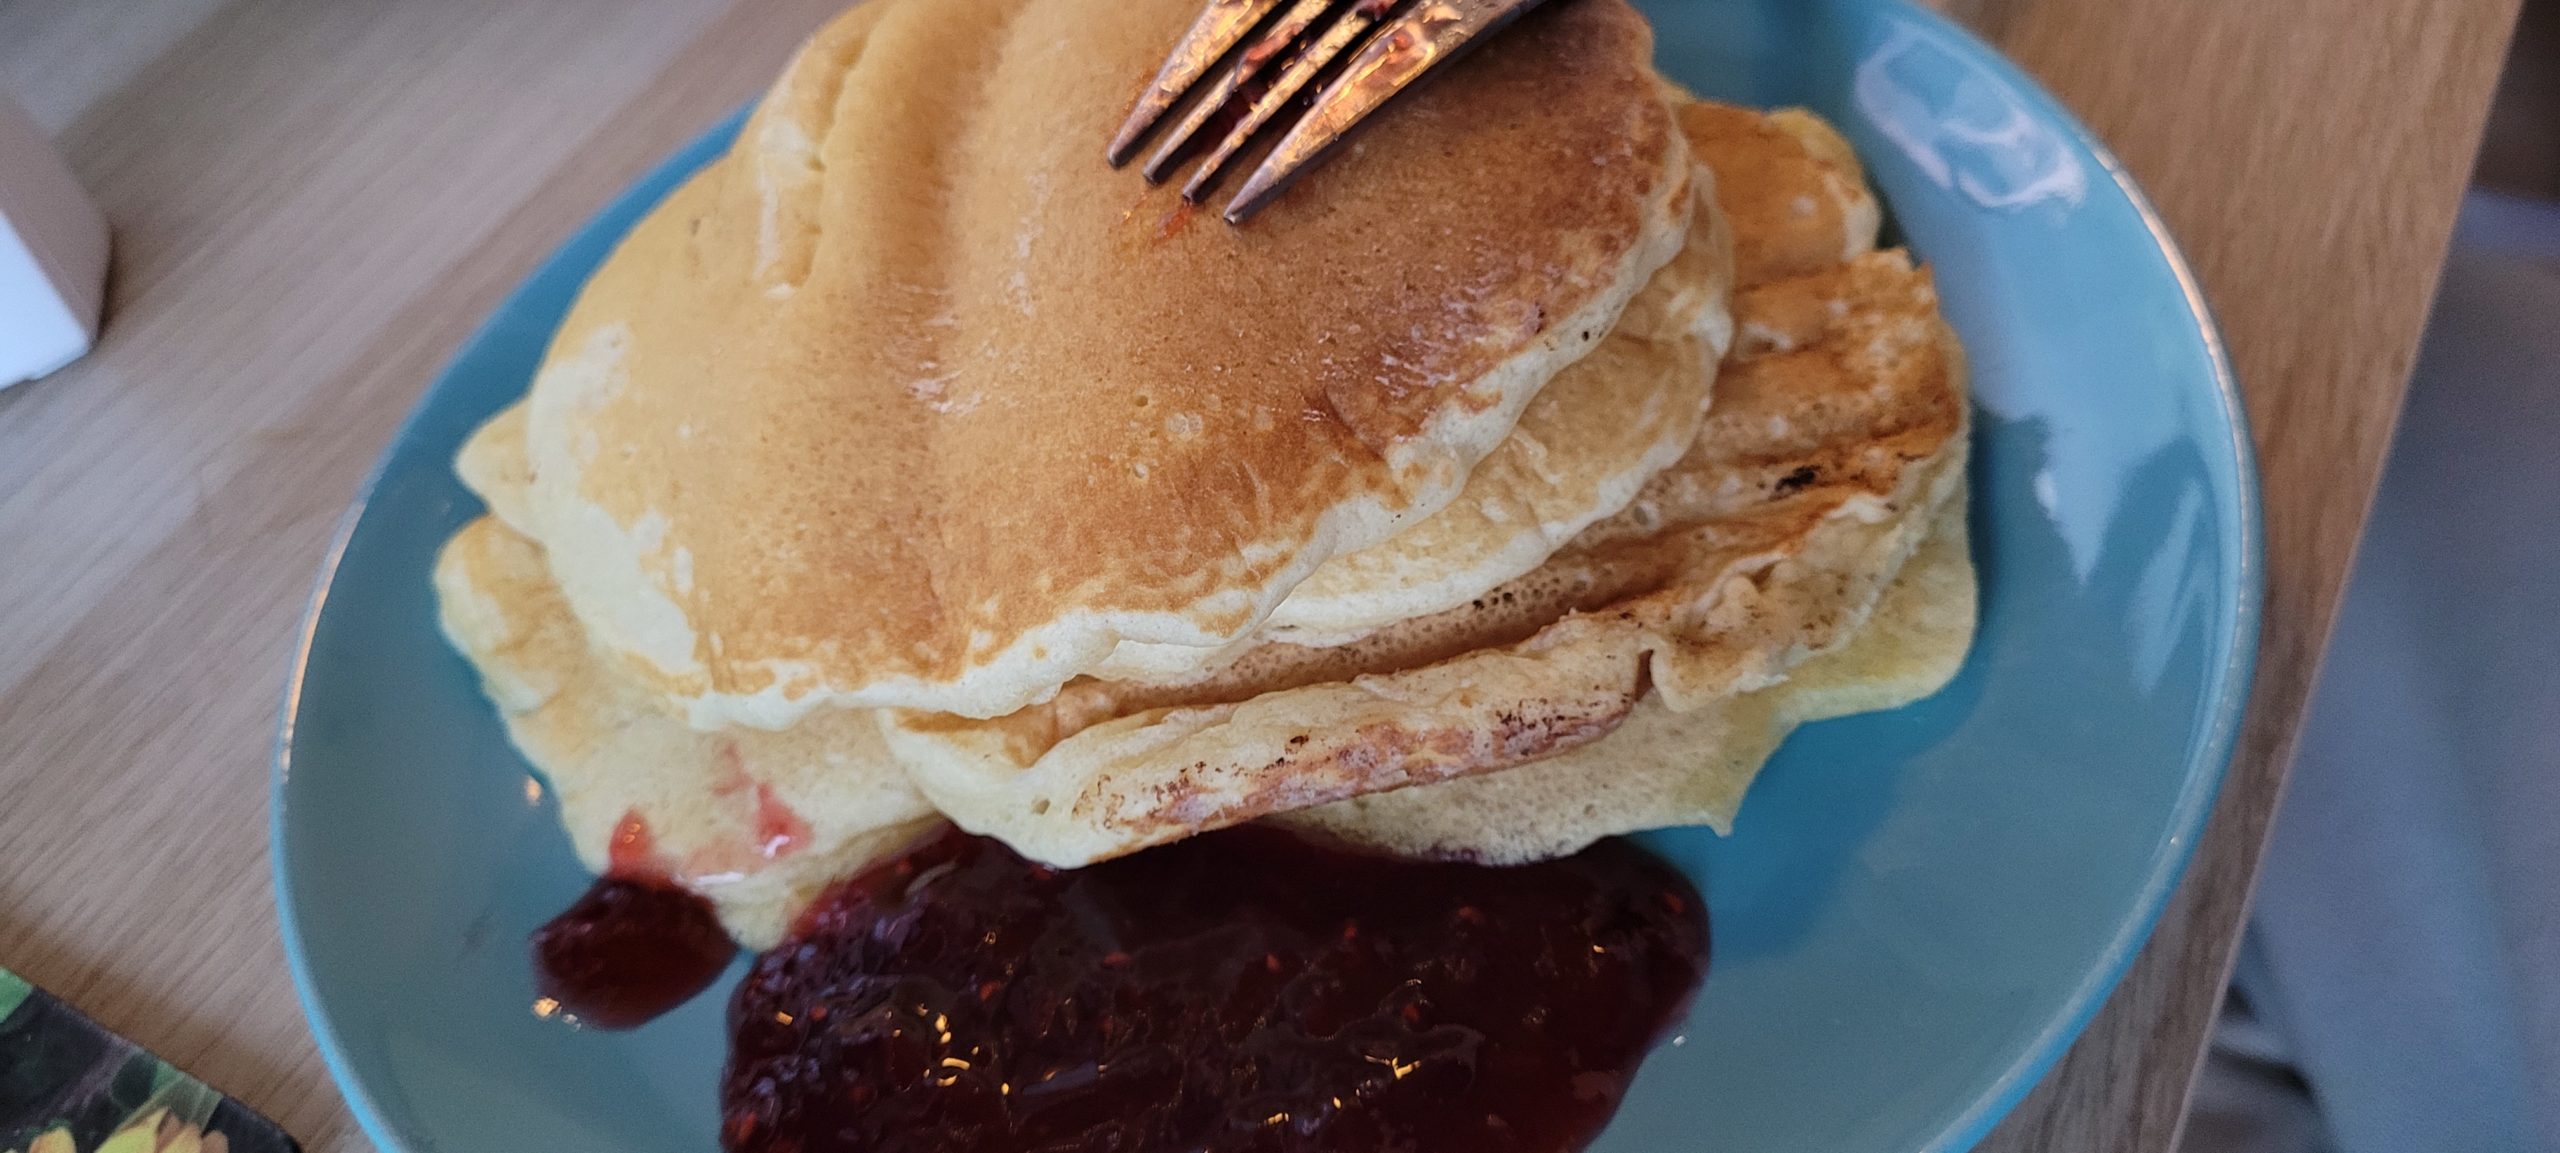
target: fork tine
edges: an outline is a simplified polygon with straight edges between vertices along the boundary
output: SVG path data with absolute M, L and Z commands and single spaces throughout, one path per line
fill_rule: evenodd
M 1211 0 L 1171 53 L 1112 141 L 1106 155 L 1112 167 L 1124 166 L 1150 128 L 1221 58 L 1282 0 Z
M 1538 0 L 1484 0 L 1476 3 L 1424 0 L 1382 29 L 1316 99 L 1308 113 L 1296 122 L 1247 180 L 1222 214 L 1229 223 L 1240 223 L 1276 198 L 1294 179 L 1339 144 L 1362 120 L 1427 72 L 1451 59 L 1542 1 Z
M 1199 130 L 1234 98 L 1239 89 L 1260 74 L 1302 36 L 1314 22 L 1343 0 L 1299 0 L 1259 36 L 1254 38 L 1194 104 L 1181 122 L 1160 137 L 1156 150 L 1141 170 L 1149 183 L 1160 183 Z
M 1311 79 L 1365 34 L 1400 0 L 1357 0 L 1305 50 L 1292 56 L 1266 90 L 1254 98 L 1250 106 L 1194 171 L 1181 192 L 1185 200 L 1199 202 L 1235 155 L 1304 89 Z

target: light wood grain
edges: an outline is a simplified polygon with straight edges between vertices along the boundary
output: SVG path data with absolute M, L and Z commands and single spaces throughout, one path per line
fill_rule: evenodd
M 192 0 L 161 4 L 0 0 L 0 78 L 66 130 L 59 141 L 115 221 L 119 242 L 107 344 L 72 371 L 0 394 L 0 959 L 116 1027 L 276 1116 L 319 1153 L 364 1147 L 317 1059 L 286 980 L 268 892 L 263 810 L 266 761 L 295 622 L 332 523 L 409 403 L 484 312 L 558 240 L 650 162 L 759 89 L 792 45 L 840 0 Z M 2292 736 L 2378 468 L 2514 6 L 2511 0 L 2320 0 L 2285 7 L 2214 0 L 1961 0 L 1952 6 L 2042 75 L 2124 154 L 2187 247 L 2225 323 L 2266 457 L 2271 592 L 2258 691 L 2243 752 L 2188 880 L 2133 974 L 2073 1053 L 1991 1140 L 1998 1150 L 2160 1150 L 2169 1147 L 2230 955 Z
M 409 403 L 491 305 L 614 189 L 757 90 L 834 1 L 715 6 L 623 0 L 444 0 L 323 6 L 275 1 L 229 4 L 150 70 L 78 118 L 61 142 L 119 230 L 107 344 L 71 371 L 0 397 L 0 961 L 278 1119 L 317 1153 L 367 1148 L 320 1064 L 286 978 L 269 895 L 263 813 L 267 761 L 296 621 L 332 525 Z

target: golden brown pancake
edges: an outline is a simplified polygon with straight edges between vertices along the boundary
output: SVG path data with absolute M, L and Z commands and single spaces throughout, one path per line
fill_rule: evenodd
M 1247 819 L 1522 765 L 1600 740 L 1649 698 L 1679 714 L 1781 683 L 1796 666 L 1848 642 L 1946 504 L 1962 499 L 1965 421 L 1962 352 L 1939 317 L 1930 280 L 1899 252 L 1863 254 L 1744 288 L 1735 315 L 1749 342 L 1728 361 L 1704 430 L 1681 461 L 1653 479 L 1629 509 L 1585 531 L 1537 570 L 1462 608 L 1393 625 L 1333 648 L 1265 644 L 1204 679 L 1175 686 L 1080 680 L 1050 701 L 992 723 L 918 712 L 890 714 L 889 745 L 931 800 L 956 821 L 1051 863 L 1078 864 Z M 1849 254 L 1870 246 L 1873 211 L 1832 213 L 1827 233 L 1801 225 L 1800 196 L 1758 195 L 1725 200 L 1740 249 L 1753 237 L 1792 236 L 1789 248 Z M 1796 141 L 1791 166 L 1810 195 L 1863 186 L 1845 148 L 1809 117 L 1795 117 L 1774 139 Z M 1770 135 L 1702 133 L 1692 144 L 1720 170 L 1719 141 L 1773 148 Z M 1759 276 L 1777 276 L 1793 266 L 1763 260 Z
M 1710 400 L 1715 367 L 1733 341 L 1731 231 L 1713 201 L 1713 175 L 1700 167 L 1694 183 L 1700 200 L 1682 251 L 1635 296 L 1615 327 L 1590 354 L 1565 367 L 1530 404 L 1509 436 L 1470 473 L 1456 500 L 1379 544 L 1328 560 L 1297 585 L 1256 631 L 1206 655 L 1196 647 L 1125 642 L 1089 674 L 1099 679 L 1162 683 L 1190 682 L 1269 640 L 1309 646 L 1347 643 L 1393 623 L 1458 607 L 1533 569 L 1583 528 L 1626 507 L 1644 482 L 1681 456 L 1696 436 Z
M 783 727 L 817 707 L 898 706 L 990 717 L 1038 700 L 1127 641 L 1214 648 L 1247 633 L 1318 564 L 1381 542 L 1446 504 L 1551 377 L 1599 343 L 1633 294 L 1680 248 L 1691 204 L 1687 150 L 1649 65 L 1650 29 L 1622 0 L 1587 0 L 1537 11 L 1382 117 L 1363 140 L 1242 229 L 1203 220 L 1095 155 L 1197 0 L 873 0 L 824 30 L 781 79 L 729 155 L 670 196 L 601 268 L 560 331 L 528 402 L 529 526 L 593 640 L 701 722 Z
M 906 783 L 865 711 L 823 710 L 778 733 L 737 726 L 704 733 L 686 727 L 677 707 L 585 645 L 585 632 L 552 585 L 539 547 L 521 535 L 533 473 L 524 446 L 524 408 L 520 404 L 491 418 L 457 455 L 457 472 L 488 503 L 492 518 L 466 527 L 447 550 L 437 572 L 448 632 L 481 673 L 525 756 L 556 783 L 562 818 L 591 867 L 605 868 L 609 843 L 627 826 L 648 830 L 673 877 L 708 894 L 732 933 L 752 943 L 768 941 L 815 888 L 911 841 L 918 826 L 938 824 L 911 790 L 869 786 Z M 1689 245 L 1641 291 L 1597 350 L 1566 368 L 1532 404 L 1509 439 L 1471 474 L 1460 499 L 1386 544 L 1328 562 L 1309 580 L 1373 599 L 1455 593 L 1420 585 L 1471 581 L 1474 595 L 1518 573 L 1476 571 L 1525 539 L 1534 551 L 1513 563 L 1525 571 L 1581 526 L 1625 507 L 1645 480 L 1683 453 L 1704 419 L 1715 357 L 1730 343 L 1731 239 L 1711 204 L 1693 216 Z M 793 786 L 793 795 L 809 798 L 811 784 L 831 784 L 806 844 L 767 858 L 755 836 L 760 796 L 748 782 L 798 766 L 827 774 Z M 1324 576 L 1337 567 L 1386 575 L 1361 584 Z
M 1827 270 L 1872 248 L 1880 223 L 1880 207 L 1864 184 L 1861 166 L 1849 145 L 1825 121 L 1802 109 L 1757 110 L 1691 98 L 1675 104 L 1679 125 L 1698 156 L 1718 172 L 1718 200 L 1738 226 L 1735 239 L 1735 276 L 1740 285 L 1757 285 Z
M 1068 173 L 1058 92 L 1103 93 L 1103 79 L 1050 56 L 1067 3 L 877 0 L 823 31 L 751 123 L 738 148 L 634 234 L 567 324 L 532 403 L 498 416 L 457 462 L 492 507 L 439 561 L 447 629 L 509 718 L 509 734 L 554 782 L 579 851 L 597 870 L 633 814 L 677 879 L 709 895 L 742 941 L 768 940 L 811 891 L 900 847 L 939 819 L 905 774 L 962 823 L 1073 864 L 1260 816 L 1392 851 L 1507 861 L 1561 852 L 1602 834 L 1685 821 L 1724 826 L 1765 753 L 1799 721 L 1925 695 L 1950 675 L 1971 635 L 1971 569 L 1964 553 L 1964 366 L 1927 281 L 1901 254 L 1872 254 L 1875 205 L 1850 151 L 1819 119 L 1706 105 L 1622 115 L 1619 137 L 1504 138 L 1503 149 L 1529 149 L 1522 186 L 1484 192 L 1550 206 L 1488 221 L 1480 212 L 1412 245 L 1493 284 L 1462 322 L 1409 349 L 1421 297 L 1394 295 L 1351 247 L 1315 249 L 1386 313 L 1308 306 L 1269 238 L 1362 214 L 1355 178 L 1415 110 L 1439 139 L 1483 106 L 1413 101 L 1246 232 L 1186 223 L 1121 183 L 1134 207 L 1097 226 L 1096 186 Z M 1502 462 L 1526 430 L 1596 427 L 1563 389 L 1579 372 L 1605 406 L 1678 399 L 1670 387 L 1632 385 L 1602 352 L 1624 336 L 1647 336 L 1637 287 L 1672 275 L 1691 151 L 1717 169 L 1719 215 L 1731 215 L 1737 339 L 1713 407 L 1676 462 L 1655 456 L 1669 423 L 1578 450 L 1573 482 Z M 1221 353 L 1191 294 L 1218 272 L 1253 279 L 1275 326 L 1328 336 L 1380 364 L 1415 348 L 1437 357 L 1411 380 L 1314 376 L 1298 393 L 1310 428 L 1279 428 L 1289 385 Z M 1426 545 L 1453 491 L 1526 509 L 1581 485 L 1544 560 L 1462 604 L 1413 611 L 1410 574 L 1448 549 Z M 1609 60 L 1645 36 L 1612 0 L 1553 6 L 1520 27 L 1535 71 Z M 1048 702 L 970 721 L 970 708 L 1034 696 L 1128 645 L 1183 649 L 1149 683 L 1082 676 Z M 1143 64 L 1122 79 L 1112 116 L 1191 1 L 1126 5 L 1102 39 Z M 1320 628 L 1274 609 L 1326 571 L 1356 575 L 1363 552 L 1417 563 L 1346 578 L 1350 628 Z M 1572 152 L 1606 174 L 1601 202 L 1558 203 L 1527 174 Z M 1087 293 L 1070 260 L 1136 251 L 1161 284 L 1105 284 Z M 1523 115 L 1603 124 L 1605 99 L 1561 104 L 1463 76 Z M 1293 372 L 1312 372 L 1260 326 L 1226 316 L 1225 342 Z M 907 110 L 943 132 L 854 134 L 836 108 Z M 1131 479 L 1249 479 L 1250 501 Z M 1047 134 L 980 123 L 995 108 L 1032 108 Z M 872 712 L 839 701 L 937 699 L 937 712 Z M 1002 29 L 963 37 L 933 21 L 962 14 Z M 781 852 L 765 797 L 799 823 Z M 1225 565 L 1181 575 L 1167 556 L 1212 556 Z M 1166 539 L 1131 511 L 1178 512 Z M 847 589 L 847 574 L 884 574 L 877 589 Z
M 1688 244 L 1636 294 L 1610 334 L 1588 355 L 1564 368 L 1529 405 L 1510 435 L 1472 471 L 1456 500 L 1376 546 L 1328 560 L 1298 585 L 1256 632 L 1218 649 L 1124 642 L 1092 674 L 1105 679 L 1180 684 L 1267 640 L 1336 645 L 1405 619 L 1453 608 L 1529 571 L 1580 530 L 1626 507 L 1645 481 L 1685 453 L 1705 417 L 1717 362 L 1733 342 L 1731 233 L 1712 198 L 1713 175 L 1700 168 L 1693 186 L 1705 201 L 1692 215 Z M 529 533 L 532 470 L 526 447 L 523 403 L 496 414 L 464 444 L 456 469 L 502 522 Z

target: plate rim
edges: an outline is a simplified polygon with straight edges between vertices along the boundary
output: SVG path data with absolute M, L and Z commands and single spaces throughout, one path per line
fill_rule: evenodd
M 2203 347 L 2217 407 L 2228 430 L 2235 485 L 2230 513 L 2241 548 L 2232 570 L 2232 616 L 2206 730 L 2145 883 L 2131 914 L 2047 1025 L 1977 1099 L 1916 1153 L 1960 1153 L 1978 1144 L 2066 1054 L 2128 974 L 2201 846 L 2201 835 L 2224 789 L 2254 688 L 2266 583 L 2262 484 L 2250 418 L 2218 319 L 2191 265 L 2156 206 L 2117 155 L 2053 93 L 2004 53 L 1953 19 L 1905 0 L 1887 0 L 1895 15 L 1951 40 L 1971 59 L 2022 96 L 2051 123 L 2059 124 L 2125 197 L 2176 284 Z
M 2215 640 L 2224 650 L 2203 736 L 2186 762 L 2186 780 L 2133 907 L 2081 981 L 2006 1069 L 1915 1153 L 1955 1153 L 1978 1144 L 2059 1061 L 2126 976 L 2199 850 L 2202 832 L 2223 790 L 2253 692 L 2265 597 L 2265 549 L 2262 487 L 2251 423 L 2220 325 L 2193 269 L 2154 204 L 2116 155 L 2054 95 L 2007 56 L 1952 19 L 1902 0 L 1886 0 L 1877 7 L 1953 42 L 1972 64 L 1990 72 L 2088 154 L 2127 200 L 2179 291 L 2204 352 L 2214 406 L 2227 430 L 2234 488 L 2226 508 L 2240 545 L 2226 588 L 2232 609 L 2229 629 Z M 346 552 L 393 462 L 419 427 L 465 351 L 479 345 L 595 222 L 716 133 L 736 132 L 753 100 L 685 138 L 578 221 L 499 300 L 444 361 L 381 450 L 333 529 L 297 627 L 270 764 L 267 831 L 271 898 L 295 995 L 328 1072 L 366 1138 L 388 1152 L 407 1153 L 419 1148 L 393 1127 L 346 1056 L 343 1040 L 316 986 L 304 941 L 289 867 L 286 796 L 314 641 Z

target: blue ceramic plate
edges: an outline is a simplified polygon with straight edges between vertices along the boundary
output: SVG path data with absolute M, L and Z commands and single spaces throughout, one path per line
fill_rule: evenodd
M 1916 707 L 1806 727 L 1771 762 L 1729 839 L 1677 830 L 1647 838 L 1699 879 L 1713 910 L 1716 965 L 1679 1040 L 1654 1054 L 1598 1149 L 1858 1153 L 1961 1149 L 1976 1140 L 2066 1046 L 2128 964 L 2188 856 L 2230 751 L 2253 656 L 2261 566 L 2253 468 L 2232 381 L 2191 279 L 2126 176 L 2050 98 L 1992 51 L 1928 13 L 1876 0 L 1705 0 L 1654 6 L 1665 70 L 1706 95 L 1757 104 L 1805 103 L 1845 126 L 1887 198 L 1898 235 L 1931 265 L 1975 371 L 1974 536 L 1986 610 L 1971 661 L 1949 689 Z M 411 416 L 353 520 L 317 598 L 275 773 L 273 838 L 283 935 L 320 1045 L 366 1129 L 385 1150 L 695 1152 L 713 1149 L 727 984 L 636 1033 L 580 1032 L 534 1017 L 525 936 L 588 884 L 540 790 L 434 624 L 428 571 L 439 542 L 479 510 L 448 466 L 465 433 L 521 392 L 574 292 L 611 246 L 662 194 L 725 147 L 734 123 L 690 145 L 597 217 L 498 309 Z

